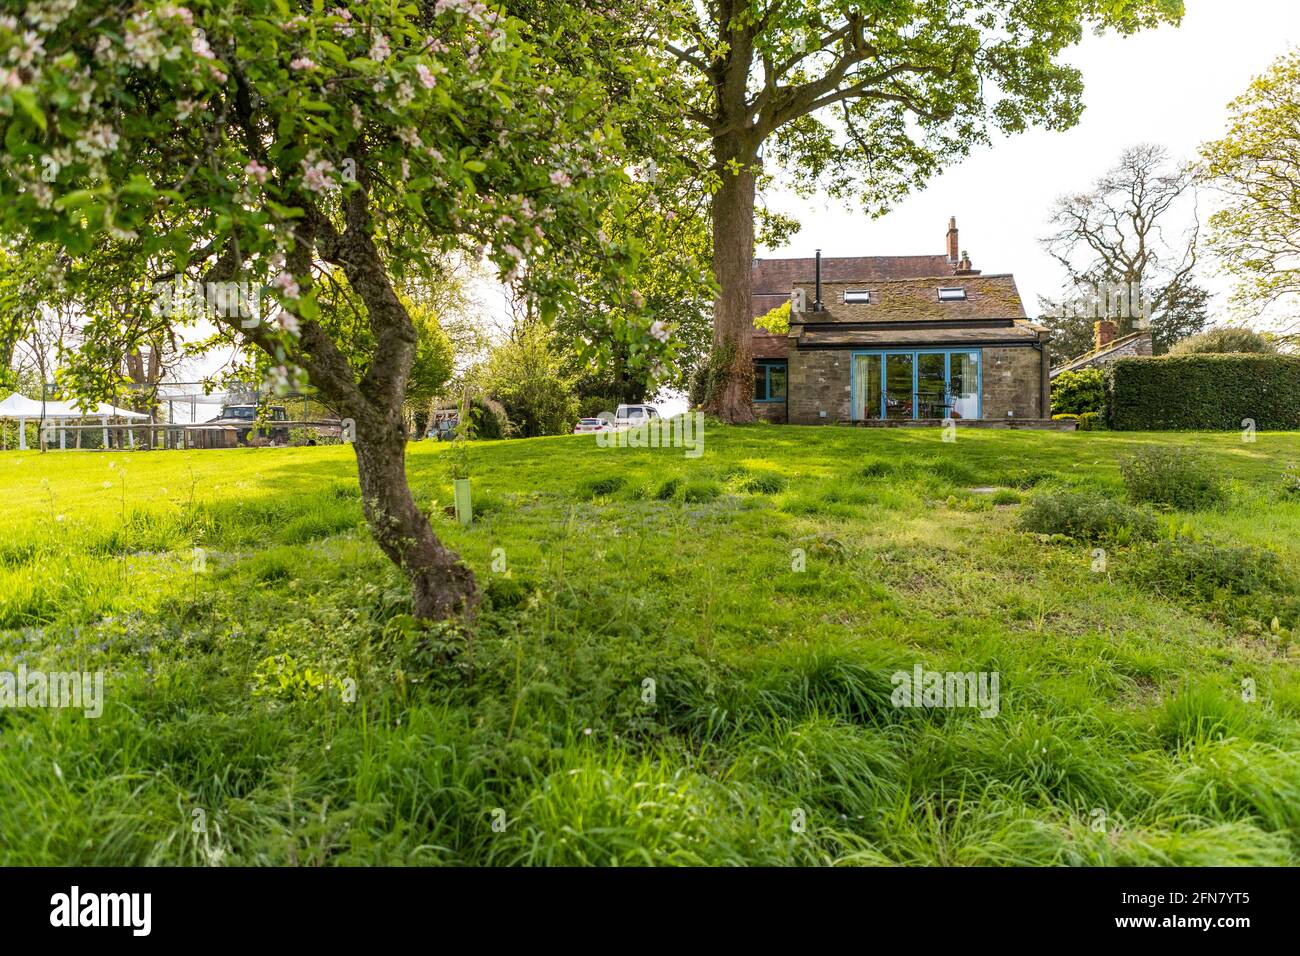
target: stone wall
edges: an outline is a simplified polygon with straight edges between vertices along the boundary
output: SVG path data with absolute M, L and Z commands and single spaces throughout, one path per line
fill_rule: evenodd
M 787 402 L 751 402 L 756 418 L 779 424 L 786 424 L 788 419 Z
M 789 360 L 789 396 L 786 404 L 754 404 L 756 414 L 774 421 L 787 421 L 792 424 L 827 424 L 851 420 L 851 374 L 852 352 L 848 350 L 806 350 L 792 349 Z M 1042 362 L 1040 352 L 1032 347 L 982 348 L 982 415 L 984 419 L 1005 420 L 1011 411 L 1014 419 L 1046 419 L 1042 406 Z
M 792 424 L 826 424 L 850 420 L 851 354 L 848 350 L 806 350 L 792 349 L 789 356 L 788 421 Z
M 1041 358 L 1039 350 L 1029 347 L 1010 348 L 982 348 L 982 418 L 987 419 L 1006 419 L 1009 411 L 1013 413 L 1012 417 L 1020 419 L 1039 419 L 1051 417 L 1043 413 L 1041 391 Z

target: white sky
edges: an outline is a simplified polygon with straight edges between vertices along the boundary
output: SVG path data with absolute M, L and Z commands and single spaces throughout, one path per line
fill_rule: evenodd
M 819 246 L 825 256 L 937 254 L 944 252 L 948 217 L 957 216 L 961 248 L 970 252 L 974 267 L 988 273 L 1014 272 L 1028 314 L 1035 314 L 1039 295 L 1058 296 L 1063 274 L 1036 241 L 1048 231 L 1046 216 L 1058 195 L 1083 189 L 1114 164 L 1123 148 L 1143 141 L 1164 145 L 1175 159 L 1192 157 L 1202 142 L 1222 135 L 1227 107 L 1272 61 L 1300 39 L 1300 3 L 1295 0 L 1186 0 L 1187 13 L 1180 27 L 1167 27 L 1130 37 L 1090 36 L 1066 57 L 1083 73 L 1085 111 L 1078 126 L 1061 134 L 1034 129 L 978 149 L 967 161 L 943 173 L 877 221 L 845 203 L 802 199 L 785 190 L 772 190 L 766 197 L 771 208 L 794 216 L 804 226 L 788 246 L 759 251 L 764 257 L 811 256 Z M 1203 268 L 1202 280 L 1217 296 L 1211 319 L 1221 316 L 1230 281 Z M 1208 205 L 1202 196 L 1202 221 Z

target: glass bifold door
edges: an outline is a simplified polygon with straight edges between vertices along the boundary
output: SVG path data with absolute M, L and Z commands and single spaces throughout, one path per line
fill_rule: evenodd
M 860 420 L 978 418 L 980 414 L 980 353 L 976 351 L 927 350 L 923 351 L 890 351 L 853 353 L 853 419 Z

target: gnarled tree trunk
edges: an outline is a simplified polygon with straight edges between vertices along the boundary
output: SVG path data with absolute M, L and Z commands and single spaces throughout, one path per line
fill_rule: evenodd
M 407 482 L 404 463 L 406 439 L 399 406 L 395 414 L 388 416 L 368 416 L 358 423 L 354 444 L 364 514 L 379 548 L 409 577 L 413 590 L 414 617 L 425 619 L 439 619 L 470 612 L 478 601 L 478 591 L 473 574 L 454 553 L 439 542 L 427 518 L 417 507 Z

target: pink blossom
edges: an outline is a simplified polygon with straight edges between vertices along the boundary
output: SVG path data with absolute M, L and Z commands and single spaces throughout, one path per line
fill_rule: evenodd
M 208 43 L 205 33 L 202 29 L 195 29 L 193 32 L 191 46 L 192 52 L 203 59 L 212 60 L 216 58 Z
M 295 278 L 289 272 L 281 272 L 272 281 L 271 285 L 280 290 L 287 298 L 297 298 L 300 294 L 301 290 Z
M 549 178 L 551 183 L 557 186 L 566 187 L 570 186 L 572 182 L 571 177 L 565 172 L 561 170 L 556 170 L 551 173 Z
M 256 159 L 252 159 L 246 164 L 245 171 L 246 175 L 260 183 L 266 183 L 269 173 L 268 168 L 259 163 Z
M 333 176 L 334 168 L 333 164 L 327 160 L 316 160 L 310 155 L 302 160 L 303 176 L 303 185 L 319 195 L 335 185 Z
M 650 335 L 661 342 L 667 341 L 669 334 L 668 328 L 661 320 L 656 320 L 651 325 L 649 331 Z M 634 301 L 642 298 L 638 295 L 634 296 Z M 638 307 L 641 303 L 638 300 Z
M 310 57 L 303 56 L 291 60 L 290 67 L 295 70 L 312 70 L 317 69 L 317 65 Z
M 381 62 L 385 60 L 390 56 L 391 52 L 388 39 L 382 34 L 377 34 L 372 42 L 369 52 L 369 58 L 374 61 Z
M 436 78 L 434 73 L 425 64 L 418 64 L 416 69 L 420 82 L 426 89 L 432 89 L 436 84 Z

